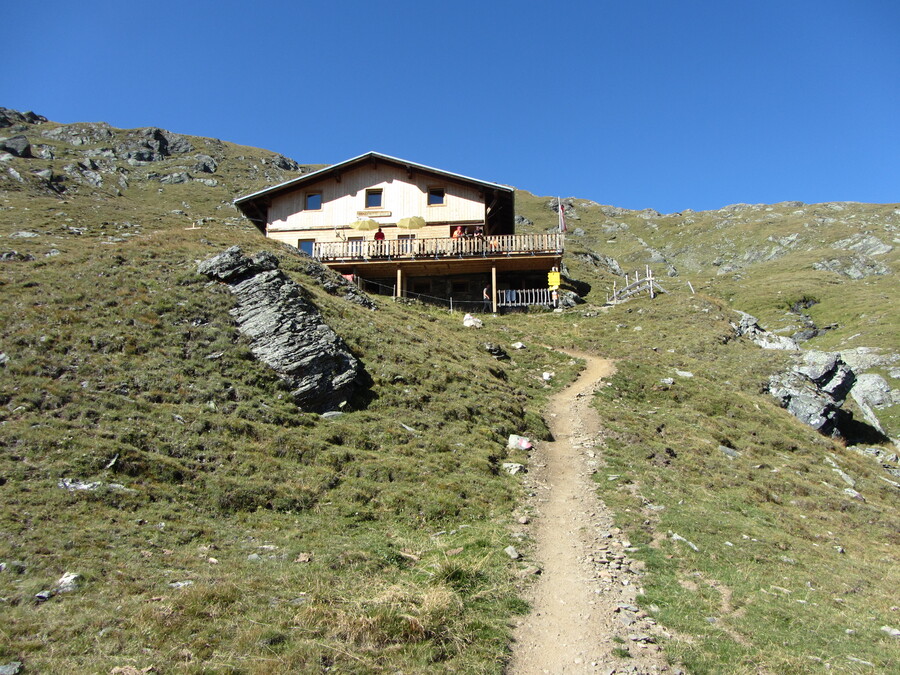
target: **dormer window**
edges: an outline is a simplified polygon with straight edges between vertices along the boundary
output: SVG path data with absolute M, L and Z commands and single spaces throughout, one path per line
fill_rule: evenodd
M 445 188 L 441 187 L 433 187 L 428 189 L 427 204 L 430 206 L 445 205 Z
M 365 197 L 365 209 L 379 209 L 382 207 L 383 189 L 367 189 Z

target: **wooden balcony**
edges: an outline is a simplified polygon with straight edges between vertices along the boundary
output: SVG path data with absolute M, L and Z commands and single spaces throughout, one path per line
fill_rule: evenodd
M 564 234 L 555 232 L 549 233 L 504 235 L 483 237 L 406 239 L 325 242 L 313 244 L 313 257 L 324 263 L 354 263 L 358 264 L 411 261 L 441 260 L 447 262 L 456 259 L 504 259 L 516 257 L 545 256 L 557 257 L 563 254 Z

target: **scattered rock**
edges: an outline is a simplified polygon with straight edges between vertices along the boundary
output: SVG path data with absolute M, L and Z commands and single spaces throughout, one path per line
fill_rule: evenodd
M 82 579 L 81 575 L 75 573 L 67 572 L 57 581 L 57 585 L 55 589 L 56 593 L 65 593 L 72 592 L 78 589 Z
M 693 551 L 699 552 L 699 548 L 694 544 L 676 533 L 670 532 L 669 534 L 671 539 L 674 541 L 678 541 L 683 542 L 689 546 Z
M 515 475 L 521 472 L 525 472 L 525 466 L 519 463 L 515 463 L 507 462 L 509 463 L 504 463 L 500 466 L 504 471 L 511 475 Z
M 693 372 L 678 370 L 676 368 L 675 372 L 679 377 L 686 378 L 693 378 L 694 376 Z
M 765 349 L 786 350 L 795 351 L 800 349 L 793 339 L 775 334 L 765 330 L 760 327 L 756 318 L 744 312 L 737 311 L 741 318 L 737 324 L 732 322 L 732 327 L 739 337 L 746 337 L 759 346 Z
M 511 559 L 516 560 L 520 558 L 521 556 L 514 546 L 510 545 L 503 550 Z
M 14 661 L 6 664 L 0 665 L 0 675 L 18 675 L 21 671 L 22 666 L 22 662 L 18 661 Z
M 483 321 L 476 317 L 474 317 L 468 313 L 464 315 L 463 322 L 464 327 L 478 328 L 483 328 Z
M 507 360 L 510 358 L 507 352 L 498 345 L 489 342 L 484 344 L 485 350 L 492 355 L 495 359 L 500 360 Z

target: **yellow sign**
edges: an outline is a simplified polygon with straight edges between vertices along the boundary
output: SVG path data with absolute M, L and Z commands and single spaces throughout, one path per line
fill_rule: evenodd
M 548 286 L 550 287 L 559 286 L 561 282 L 561 277 L 560 272 L 556 271 L 548 272 Z

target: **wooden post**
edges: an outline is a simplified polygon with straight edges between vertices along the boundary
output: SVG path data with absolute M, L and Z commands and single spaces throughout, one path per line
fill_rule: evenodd
M 691 291 L 692 295 L 696 293 L 695 292 L 692 285 L 690 281 L 687 281 L 687 283 Z
M 396 293 L 395 297 L 398 298 L 402 296 L 402 273 L 400 268 L 398 266 L 397 273 Z
M 491 271 L 491 291 L 492 309 L 492 313 L 497 314 L 497 270 L 496 266 L 492 266 Z
M 650 270 L 648 265 L 648 281 L 650 296 L 651 299 L 655 299 L 653 285 L 652 270 Z

